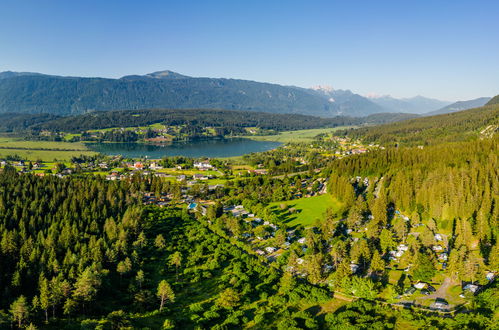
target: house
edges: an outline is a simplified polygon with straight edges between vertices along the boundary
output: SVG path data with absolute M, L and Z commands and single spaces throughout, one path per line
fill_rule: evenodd
M 300 265 L 304 263 L 304 259 L 300 258 L 297 258 L 296 261 L 298 265 Z
M 486 279 L 490 282 L 494 280 L 495 278 L 495 273 L 491 272 L 488 272 L 486 275 Z
M 300 238 L 296 241 L 300 244 L 305 244 L 306 240 L 306 238 L 304 237 Z
M 186 180 L 186 176 L 184 175 L 178 175 L 177 177 L 177 181 L 185 181 Z
M 470 284 L 466 284 L 463 288 L 463 290 L 468 291 L 472 293 L 476 293 L 480 288 L 480 286 L 478 285 L 474 285 L 476 284 L 468 283 Z
M 435 240 L 438 241 L 442 241 L 443 239 L 442 235 L 437 233 L 437 234 L 434 235 Z
M 174 177 L 171 175 L 169 175 L 165 173 L 154 173 L 154 176 L 161 178 L 163 178 Z
M 152 162 L 149 167 L 150 169 L 154 170 L 158 170 L 163 168 L 163 167 L 159 165 L 155 162 Z
M 266 247 L 265 250 L 267 253 L 271 253 L 275 252 L 276 248 L 272 247 Z
M 435 300 L 434 307 L 438 309 L 444 309 L 448 308 L 449 304 L 448 303 L 445 299 L 441 298 L 436 298 Z
M 265 252 L 259 249 L 254 251 L 256 252 L 255 253 L 259 255 L 265 255 Z
M 419 282 L 413 285 L 415 288 L 420 290 L 426 288 L 428 284 L 423 282 Z
M 432 248 L 433 251 L 438 252 L 443 251 L 443 247 L 439 245 L 434 245 Z
M 400 244 L 397 248 L 399 251 L 403 251 L 404 252 L 408 250 L 408 246 L 404 244 Z
M 441 253 L 438 257 L 439 260 L 442 261 L 446 261 L 448 260 L 448 256 L 447 253 Z
M 203 174 L 199 174 L 197 173 L 193 175 L 193 179 L 198 180 L 208 180 L 209 178 L 209 177 Z
M 193 166 L 201 170 L 210 170 L 215 168 L 208 162 L 204 161 L 206 162 L 195 162 Z
M 412 287 L 411 287 L 405 291 L 404 294 L 405 295 L 412 295 L 416 290 L 416 288 Z
M 249 175 L 250 174 L 265 175 L 269 172 L 265 169 L 256 169 L 254 170 L 248 170 Z
M 359 267 L 359 265 L 355 263 L 351 263 L 350 266 L 351 271 L 352 273 L 356 273 Z
M 133 166 L 135 169 L 139 169 L 140 170 L 144 168 L 144 165 L 140 162 L 135 162 Z

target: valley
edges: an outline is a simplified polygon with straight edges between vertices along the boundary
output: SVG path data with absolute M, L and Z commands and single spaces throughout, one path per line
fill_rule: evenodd
M 12 198 L 1 200 L 0 216 L 6 216 L 23 205 L 13 194 L 16 185 L 47 184 L 94 185 L 115 191 L 103 200 L 107 215 L 85 216 L 88 221 L 100 220 L 94 227 L 97 234 L 82 228 L 86 236 L 102 235 L 111 247 L 99 247 L 100 261 L 88 260 L 85 272 L 95 277 L 96 295 L 85 298 L 78 296 L 81 279 L 67 277 L 74 288 L 64 300 L 74 302 L 74 314 L 87 301 L 111 301 L 106 307 L 91 307 L 74 319 L 65 314 L 62 302 L 51 302 L 59 312 L 47 324 L 53 327 L 72 327 L 81 324 L 110 326 L 117 321 L 137 327 L 157 327 L 168 322 L 182 328 L 219 324 L 269 328 L 303 324 L 325 327 L 345 323 L 360 325 L 360 314 L 372 323 L 375 319 L 418 327 L 429 318 L 444 328 L 467 322 L 482 327 L 488 311 L 472 309 L 472 303 L 489 304 L 497 289 L 495 285 L 497 246 L 492 240 L 497 212 L 496 204 L 497 174 L 497 137 L 495 125 L 497 106 L 491 106 L 443 116 L 446 126 L 439 123 L 440 118 L 408 120 L 397 125 L 406 129 L 390 133 L 393 126 L 316 128 L 307 130 L 265 132 L 256 127 L 245 127 L 246 136 L 260 143 L 280 142 L 267 151 L 244 153 L 237 157 L 188 157 L 184 144 L 177 156 L 159 152 L 157 157 L 134 154 L 108 155 L 88 151 L 87 141 L 100 140 L 103 147 L 116 145 L 123 150 L 129 142 L 114 144 L 101 139 L 111 132 L 133 132 L 141 137 L 134 145 L 155 147 L 145 136 L 154 131 L 176 137 L 186 126 L 166 127 L 157 123 L 146 126 L 89 130 L 81 133 L 22 131 L 26 138 L 1 138 L 3 151 L 45 152 L 42 159 L 30 159 L 29 154 L 4 157 L 0 179 Z M 159 279 L 166 279 L 174 293 L 165 309 L 151 313 L 140 313 L 155 307 L 154 293 Z M 429 131 L 441 130 L 432 144 L 412 146 L 417 139 L 411 132 L 412 127 L 423 136 Z M 53 255 L 54 260 L 64 260 L 64 269 L 76 263 L 67 259 L 68 253 L 82 253 L 65 245 L 60 236 L 58 245 L 72 251 Z M 121 222 L 134 221 L 120 230 L 127 233 L 127 239 L 115 236 L 116 221 L 108 217 L 112 211 Z M 387 138 L 374 135 L 379 130 L 393 135 L 400 144 L 393 147 Z M 204 151 L 218 140 L 189 141 Z M 133 306 L 136 315 L 116 310 L 115 303 Z M 10 258 L 6 243 L 10 236 L 3 236 L 2 256 Z M 71 153 L 69 158 L 56 158 L 57 152 Z M 120 291 L 105 282 L 114 278 Z M 15 274 L 15 269 L 5 264 L 6 274 Z M 27 274 L 19 273 L 19 281 L 28 281 Z M 39 203 L 47 203 L 35 195 L 28 195 Z M 464 177 L 469 184 L 462 186 L 457 179 Z M 121 258 L 109 259 L 113 249 Z M 279 312 L 267 316 L 269 306 Z M 404 309 L 409 309 L 417 318 L 410 318 Z M 37 217 L 40 226 L 47 228 L 41 217 Z M 42 210 L 32 210 L 30 214 L 44 214 Z M 80 240 L 71 234 L 67 242 Z M 60 141 L 42 140 L 56 136 Z M 460 190 L 460 197 L 448 194 Z M 476 218 L 472 225 L 466 217 Z M 345 315 L 357 315 L 347 321 Z M 250 140 L 236 140 L 246 145 Z M 17 289 L 9 285 L 9 293 Z M 464 128 L 458 137 L 455 131 Z M 450 314 L 456 318 L 441 318 Z

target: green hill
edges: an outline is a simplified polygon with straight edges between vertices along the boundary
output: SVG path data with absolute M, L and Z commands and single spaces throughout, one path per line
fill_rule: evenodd
M 407 145 L 419 145 L 436 144 L 444 142 L 450 142 L 471 140 L 477 138 L 484 130 L 489 133 L 496 131 L 499 123 L 499 105 L 492 104 L 483 107 L 441 115 L 419 118 L 383 125 L 338 132 L 338 134 L 362 139 L 367 142 L 375 142 L 387 145 L 395 143 L 399 143 Z
M 490 105 L 499 104 L 499 95 L 497 95 L 490 100 L 488 102 L 486 105 Z
M 158 123 L 170 126 L 186 125 L 192 127 L 220 127 L 228 128 L 235 132 L 247 127 L 256 127 L 269 130 L 282 131 L 368 124 L 377 124 L 403 120 L 415 117 L 411 114 L 382 113 L 360 118 L 352 117 L 338 116 L 331 118 L 325 118 L 296 114 L 277 114 L 249 111 L 239 111 L 208 109 L 145 109 L 143 110 L 125 110 L 101 111 L 65 117 L 48 114 L 18 114 L 14 113 L 0 114 L 0 132 L 8 132 L 28 130 L 38 131 L 43 130 L 58 131 L 78 133 L 82 131 L 118 127 L 139 127 Z

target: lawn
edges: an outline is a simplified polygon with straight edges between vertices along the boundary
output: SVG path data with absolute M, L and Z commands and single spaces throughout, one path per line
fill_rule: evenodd
M 313 129 L 290 131 L 285 131 L 280 133 L 276 135 L 260 136 L 243 136 L 246 138 L 262 141 L 273 141 L 285 143 L 292 142 L 298 143 L 301 142 L 308 142 L 313 140 L 313 138 L 319 134 L 326 133 L 331 133 L 337 130 L 341 129 L 350 128 L 348 127 L 337 127 L 333 128 L 327 128 Z
M 275 202 L 270 204 L 269 207 L 279 218 L 289 226 L 293 227 L 298 225 L 302 225 L 306 227 L 313 225 L 317 219 L 321 220 L 324 218 L 324 214 L 328 208 L 332 208 L 335 213 L 341 209 L 341 203 L 330 195 L 328 193 L 323 195 L 280 202 Z M 283 203 L 287 208 L 283 210 L 280 208 Z M 297 210 L 293 213 L 289 211 L 293 209 Z

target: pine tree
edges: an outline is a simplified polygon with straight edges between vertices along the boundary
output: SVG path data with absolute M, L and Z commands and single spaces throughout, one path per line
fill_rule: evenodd
M 375 273 L 384 272 L 385 268 L 385 262 L 381 258 L 379 253 L 378 250 L 375 250 L 373 254 L 371 259 L 370 266 L 371 272 Z
M 178 250 L 171 255 L 169 259 L 169 263 L 170 265 L 174 265 L 176 270 L 176 280 L 178 283 L 178 270 L 182 263 L 182 256 L 180 252 Z
M 173 302 L 175 301 L 175 295 L 171 287 L 167 281 L 166 280 L 162 280 L 159 284 L 157 290 L 157 295 L 159 299 L 160 297 L 160 311 L 162 311 L 164 304 L 166 301 Z
M 51 305 L 51 294 L 48 281 L 43 275 L 40 277 L 39 284 L 39 299 L 40 307 L 44 310 L 45 316 L 45 321 L 48 322 L 48 310 Z
M 231 309 L 238 305 L 240 300 L 240 296 L 238 292 L 231 288 L 226 289 L 220 293 L 219 297 L 217 300 L 217 305 L 227 309 Z
M 98 290 L 101 283 L 100 279 L 90 267 L 87 267 L 81 274 L 77 280 L 75 284 L 75 288 L 73 294 L 76 299 L 83 303 L 83 311 L 86 303 L 92 301 L 97 293 Z
M 20 297 L 19 297 L 11 304 L 10 309 L 12 315 L 14 319 L 14 320 L 18 322 L 18 327 L 21 328 L 23 322 L 27 319 L 29 312 L 29 308 L 28 303 L 25 297 L 21 295 Z
M 155 247 L 156 247 L 161 250 L 162 250 L 166 247 L 166 243 L 164 238 L 162 234 L 158 234 L 155 239 Z
M 412 269 L 412 272 L 414 279 L 424 281 L 426 282 L 431 280 L 435 274 L 436 271 L 433 263 L 430 259 L 429 256 L 421 252 L 417 256 L 415 264 Z

